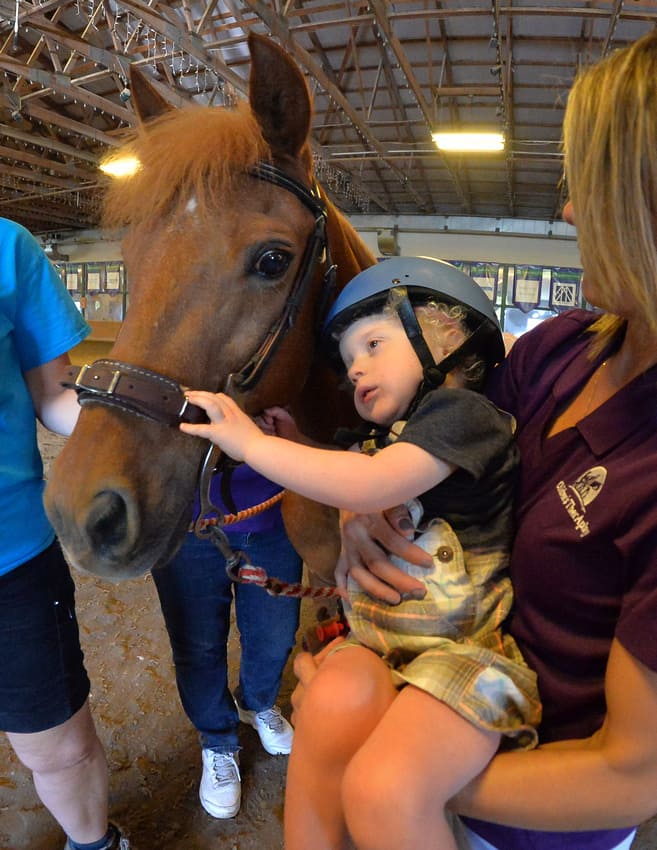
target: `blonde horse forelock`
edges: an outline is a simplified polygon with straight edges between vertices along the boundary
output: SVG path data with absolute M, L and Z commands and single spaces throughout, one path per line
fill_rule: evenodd
M 112 179 L 104 199 L 103 222 L 106 227 L 118 227 L 129 224 L 145 224 L 181 210 L 193 197 L 196 215 L 203 217 L 211 213 L 234 185 L 236 180 L 260 160 L 270 158 L 270 152 L 258 124 L 247 103 L 241 103 L 235 109 L 194 106 L 169 112 L 149 123 L 137 133 L 136 137 L 113 154 L 112 159 L 128 156 L 137 157 L 141 166 L 132 177 Z

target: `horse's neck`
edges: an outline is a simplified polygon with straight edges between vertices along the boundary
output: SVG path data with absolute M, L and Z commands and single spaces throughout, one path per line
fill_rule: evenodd
M 338 426 L 352 426 L 357 420 L 352 398 L 349 393 L 340 390 L 336 376 L 326 364 L 321 355 L 316 355 L 300 399 L 298 418 L 302 431 L 314 439 L 330 443 Z M 327 201 L 327 236 L 332 262 L 336 267 L 336 281 L 334 298 L 356 274 L 375 263 L 376 259 L 350 223 L 337 209 L 334 205 Z
M 332 262 L 337 265 L 336 280 L 336 295 L 359 272 L 376 263 L 376 258 L 347 219 L 331 202 L 327 200 L 327 237 L 330 248 Z

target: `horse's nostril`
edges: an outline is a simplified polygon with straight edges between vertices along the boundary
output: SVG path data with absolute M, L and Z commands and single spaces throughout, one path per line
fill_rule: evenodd
M 94 548 L 100 552 L 115 548 L 125 544 L 128 530 L 128 513 L 126 504 L 122 496 L 115 492 L 109 490 L 100 492 L 94 497 L 86 525 L 88 536 Z

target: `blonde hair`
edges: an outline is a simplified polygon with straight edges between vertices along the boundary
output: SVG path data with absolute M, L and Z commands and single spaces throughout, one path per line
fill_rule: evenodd
M 415 307 L 415 312 L 427 344 L 437 364 L 458 347 L 472 334 L 467 324 L 467 309 L 459 304 L 440 303 L 432 299 Z M 466 355 L 456 368 L 460 373 L 465 387 L 474 390 L 480 389 L 485 378 L 486 368 L 485 361 L 477 354 Z M 402 294 L 394 288 L 389 291 L 388 299 L 384 308 L 384 315 L 398 319 L 397 306 Z
M 460 305 L 449 305 L 432 301 L 416 309 L 416 314 L 427 343 L 437 363 L 457 348 L 472 334 L 466 323 L 467 311 Z M 475 353 L 465 356 L 455 369 L 460 372 L 465 387 L 474 390 L 481 389 L 486 373 L 485 361 Z M 458 331 L 458 341 L 454 341 L 454 330 Z
M 575 215 L 580 251 L 585 274 L 604 292 L 605 302 L 617 308 L 629 297 L 640 308 L 651 331 L 657 332 L 657 31 L 652 31 L 629 47 L 618 51 L 581 73 L 576 80 L 569 95 L 564 123 L 563 141 L 566 177 Z M 614 314 L 605 314 L 595 323 L 593 330 L 598 334 L 597 349 L 623 330 L 625 321 Z

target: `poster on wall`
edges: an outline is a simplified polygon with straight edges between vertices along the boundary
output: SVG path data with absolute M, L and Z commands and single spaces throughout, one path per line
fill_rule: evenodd
M 531 265 L 516 265 L 514 268 L 514 278 L 512 294 L 512 302 L 514 306 L 527 313 L 536 308 L 540 304 L 542 278 L 543 274 L 543 267 Z
M 86 263 L 87 287 L 87 291 L 99 291 L 105 288 L 105 263 Z
M 479 263 L 471 263 L 469 274 L 479 285 L 489 298 L 494 305 L 496 303 L 498 282 L 499 264 L 488 262 L 483 262 Z
M 99 292 L 88 293 L 85 315 L 87 319 L 98 321 L 121 321 L 123 318 L 123 294 L 119 292 Z
M 119 291 L 123 291 L 124 287 L 124 270 L 123 263 L 119 262 L 108 262 L 105 264 L 106 284 L 107 290 Z
M 562 311 L 575 308 L 580 306 L 581 300 L 580 292 L 581 288 L 582 270 L 577 268 L 568 268 L 559 267 L 551 269 L 550 292 L 550 305 L 553 310 L 558 311 Z
M 82 292 L 84 287 L 84 268 L 81 264 L 69 263 L 65 263 L 65 283 L 69 292 Z

